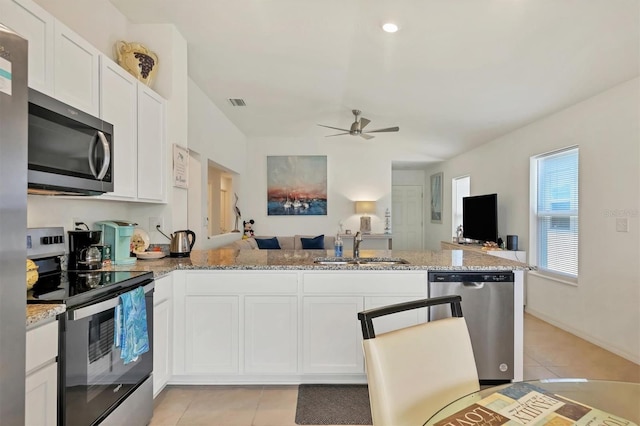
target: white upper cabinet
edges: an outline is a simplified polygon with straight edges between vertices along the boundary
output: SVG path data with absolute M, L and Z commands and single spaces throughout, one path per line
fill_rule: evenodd
M 142 200 L 165 202 L 165 177 L 166 173 L 165 160 L 165 107 L 166 101 L 155 92 L 142 84 L 138 84 L 138 166 L 137 170 L 138 178 L 138 198 Z
M 99 51 L 86 41 L 57 20 L 54 28 L 55 50 L 54 83 L 54 93 L 56 98 L 83 111 L 95 116 L 99 116 Z
M 17 32 L 29 41 L 29 60 L 28 81 L 30 87 L 64 102 L 94 116 L 99 115 L 99 51 L 89 43 L 55 18 L 32 0 L 0 0 L 0 22 Z
M 101 198 L 148 202 L 165 202 L 165 172 L 165 100 L 146 86 L 138 81 L 129 73 L 113 61 L 101 55 L 100 80 L 100 104 L 101 118 L 114 125 L 114 192 L 104 194 Z
M 132 199 L 137 198 L 137 80 L 120 66 L 102 55 L 100 73 L 100 104 L 101 118 L 114 126 L 114 144 L 113 148 L 114 154 L 114 191 L 107 195 Z
M 42 8 L 30 0 L 0 0 L 0 22 L 29 40 L 28 65 L 28 80 L 29 86 L 49 96 L 53 96 L 54 56 L 54 17 Z

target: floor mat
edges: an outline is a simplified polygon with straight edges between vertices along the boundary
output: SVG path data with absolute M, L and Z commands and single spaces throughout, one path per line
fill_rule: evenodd
M 316 384 L 301 384 L 298 389 L 298 396 L 295 421 L 297 425 L 371 425 L 372 423 L 367 385 L 338 385 Z

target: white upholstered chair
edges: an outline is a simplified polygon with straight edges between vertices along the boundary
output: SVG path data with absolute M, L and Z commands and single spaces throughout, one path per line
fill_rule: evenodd
M 358 316 L 362 326 L 364 350 L 373 426 L 404 426 L 423 425 L 436 411 L 458 398 L 480 389 L 476 366 L 468 330 L 462 314 L 460 296 L 446 296 L 391 305 L 360 312 Z M 375 335 L 372 319 L 378 317 L 408 310 L 447 303 L 451 305 L 452 317 Z

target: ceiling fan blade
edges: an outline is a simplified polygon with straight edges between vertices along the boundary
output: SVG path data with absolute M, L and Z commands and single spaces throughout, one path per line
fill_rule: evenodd
M 337 130 L 348 132 L 350 131 L 348 129 L 344 129 L 330 126 L 320 124 L 316 124 L 319 126 L 332 129 Z
M 370 120 L 366 118 L 362 117 L 360 119 L 360 129 L 362 129 L 370 123 Z
M 351 133 L 347 132 L 346 133 L 342 133 L 330 135 L 326 135 L 325 137 L 330 137 L 342 135 L 348 135 Z
M 380 132 L 395 132 L 399 131 L 399 127 L 395 126 L 397 127 L 392 127 L 380 129 L 372 130 L 367 132 L 367 133 Z
M 374 136 L 366 134 L 367 133 L 361 133 L 360 136 L 365 139 L 368 140 L 373 139 L 374 137 Z

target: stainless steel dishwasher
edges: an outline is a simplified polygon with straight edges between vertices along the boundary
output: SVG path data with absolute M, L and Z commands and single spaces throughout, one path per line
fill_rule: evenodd
M 514 276 L 512 272 L 497 271 L 493 272 L 478 271 L 480 272 L 429 272 L 429 297 L 452 295 L 460 295 L 462 299 L 462 312 L 468 326 L 480 381 L 483 384 L 492 384 L 512 381 L 514 377 Z M 429 317 L 430 321 L 452 316 L 447 306 L 430 307 Z

